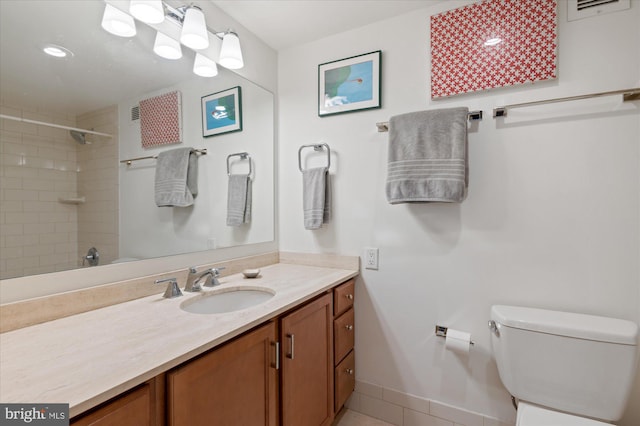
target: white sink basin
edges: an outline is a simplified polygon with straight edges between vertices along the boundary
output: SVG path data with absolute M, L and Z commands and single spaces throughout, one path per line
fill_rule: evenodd
M 199 296 L 184 302 L 180 305 L 181 309 L 187 312 L 199 314 L 215 314 L 231 312 L 249 308 L 263 303 L 272 298 L 276 294 L 272 290 L 264 288 L 234 288 L 205 293 Z

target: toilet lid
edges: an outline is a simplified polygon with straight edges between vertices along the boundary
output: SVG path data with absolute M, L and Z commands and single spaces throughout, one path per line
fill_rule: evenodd
M 611 424 L 577 416 L 559 412 L 544 408 L 528 403 L 520 401 L 518 405 L 517 414 L 516 426 L 606 426 L 612 426 Z

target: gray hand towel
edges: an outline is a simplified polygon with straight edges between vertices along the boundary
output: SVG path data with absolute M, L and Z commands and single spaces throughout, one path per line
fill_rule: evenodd
M 461 107 L 409 113 L 391 117 L 389 135 L 388 173 L 386 185 L 386 196 L 390 204 L 414 202 L 461 202 L 466 198 L 468 183 L 467 133 L 468 108 Z
M 250 223 L 251 219 L 252 187 L 252 182 L 249 175 L 235 174 L 229 175 L 228 188 L 227 219 L 226 222 L 228 226 L 239 226 L 246 223 Z
M 187 147 L 161 152 L 157 158 L 155 178 L 155 202 L 158 207 L 186 207 L 193 204 L 198 191 L 197 182 L 197 155 L 192 148 Z
M 305 229 L 317 229 L 321 227 L 323 223 L 328 223 L 330 219 L 331 203 L 331 193 L 330 176 L 327 167 L 311 168 L 303 171 L 303 201 L 304 223 Z

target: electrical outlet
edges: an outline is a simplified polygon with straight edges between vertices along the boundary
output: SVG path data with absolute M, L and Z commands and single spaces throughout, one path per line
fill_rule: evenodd
M 377 270 L 379 265 L 378 261 L 379 253 L 379 248 L 365 248 L 365 257 L 364 261 L 366 269 Z

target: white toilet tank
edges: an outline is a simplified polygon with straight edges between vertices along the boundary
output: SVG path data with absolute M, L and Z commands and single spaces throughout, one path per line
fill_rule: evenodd
M 512 306 L 496 305 L 491 307 L 491 320 L 495 322 L 496 328 L 491 334 L 492 348 L 502 382 L 510 393 L 519 399 L 554 409 L 588 417 L 611 421 L 618 420 L 623 414 L 636 374 L 638 326 L 631 321 L 588 315 Z

